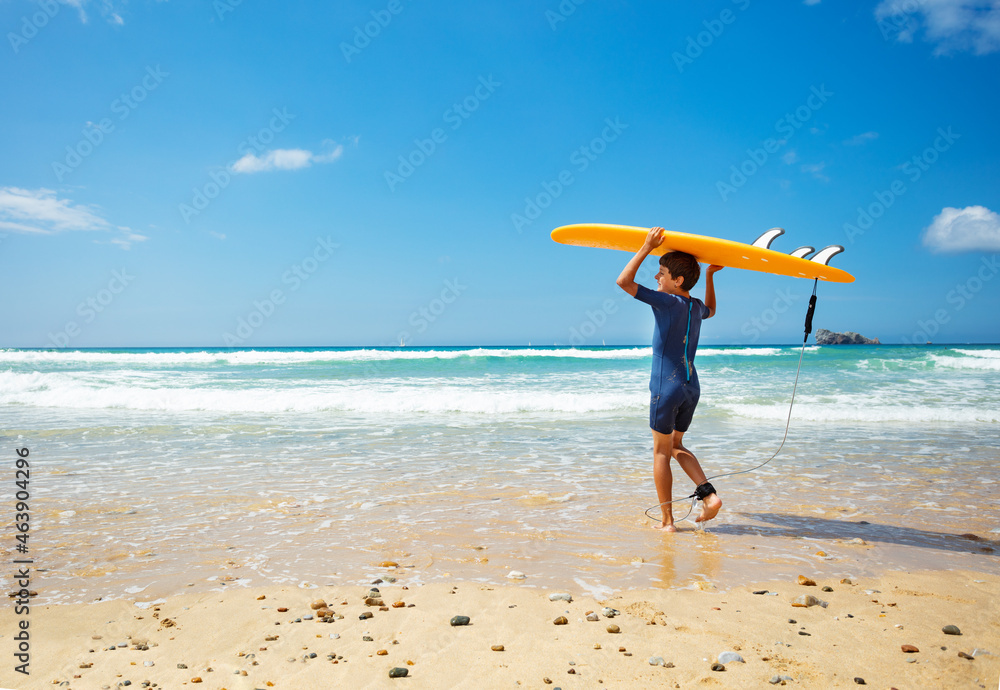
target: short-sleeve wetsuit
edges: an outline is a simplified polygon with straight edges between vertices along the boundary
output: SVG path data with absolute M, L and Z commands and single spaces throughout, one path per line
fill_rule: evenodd
M 652 345 L 653 357 L 650 385 L 650 427 L 659 433 L 670 434 L 675 430 L 685 432 L 689 428 L 701 392 L 694 363 L 703 317 L 707 318 L 710 312 L 708 308 L 701 300 L 651 290 L 638 284 L 635 298 L 652 306 L 655 323 Z

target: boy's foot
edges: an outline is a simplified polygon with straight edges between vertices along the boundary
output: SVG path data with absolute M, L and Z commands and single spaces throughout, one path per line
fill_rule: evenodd
M 718 495 L 714 493 L 706 497 L 702 500 L 703 506 L 701 515 L 694 521 L 698 522 L 703 522 L 714 518 L 719 512 L 722 506 L 722 502 Z
M 664 521 L 659 524 L 655 524 L 651 527 L 667 532 L 678 532 L 673 522 L 668 522 Z

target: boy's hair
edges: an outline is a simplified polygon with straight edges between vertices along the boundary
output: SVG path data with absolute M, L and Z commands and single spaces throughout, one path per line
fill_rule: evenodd
M 675 251 L 671 251 L 661 256 L 659 261 L 660 265 L 668 269 L 674 278 L 683 277 L 683 282 L 681 288 L 686 291 L 690 291 L 698 282 L 700 275 L 700 265 L 694 256 L 685 252 Z

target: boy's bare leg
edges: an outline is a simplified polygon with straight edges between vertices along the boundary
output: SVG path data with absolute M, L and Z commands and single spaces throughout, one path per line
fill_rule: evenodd
M 652 430 L 654 447 L 653 446 L 654 460 L 654 481 L 663 517 L 662 522 L 654 527 L 669 532 L 677 532 L 674 523 L 671 504 L 672 476 L 670 466 L 670 460 L 673 450 L 673 436 Z
M 706 482 L 707 478 L 695 455 L 682 444 L 684 432 L 674 431 L 671 445 L 672 455 L 691 480 L 698 486 Z M 702 499 L 703 509 L 701 514 L 695 522 L 703 522 L 715 518 L 722 506 L 722 500 L 714 493 Z

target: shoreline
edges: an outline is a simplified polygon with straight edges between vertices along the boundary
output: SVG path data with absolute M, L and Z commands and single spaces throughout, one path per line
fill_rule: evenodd
M 0 673 L 0 687 L 27 690 L 44 687 L 101 688 L 129 680 L 132 687 L 198 687 L 234 690 L 261 688 L 322 688 L 341 683 L 356 687 L 450 687 L 469 684 L 480 687 L 546 687 L 545 677 L 556 687 L 765 687 L 770 680 L 786 674 L 794 687 L 855 687 L 855 676 L 876 687 L 992 687 L 1000 673 L 1000 576 L 972 571 L 901 571 L 845 582 L 816 576 L 816 587 L 788 579 L 718 589 L 711 582 L 692 589 L 650 589 L 621 592 L 603 600 L 570 588 L 571 602 L 548 600 L 549 591 L 516 584 L 436 583 L 419 586 L 379 583 L 382 600 L 366 599 L 372 584 L 311 587 L 273 586 L 180 594 L 143 609 L 131 600 L 32 606 L 30 615 L 31 645 L 30 678 L 13 673 L 14 615 L 0 623 L 0 644 L 9 660 Z M 321 598 L 339 618 L 322 623 L 309 604 Z M 724 672 L 711 670 L 721 652 L 737 652 L 745 661 L 726 663 Z M 792 607 L 792 600 L 806 594 L 828 602 L 828 606 Z M 407 668 L 406 679 L 389 679 L 390 668 Z M 469 616 L 469 626 L 450 626 L 452 616 Z M 945 625 L 959 626 L 960 637 L 942 633 Z M 621 612 L 612 619 L 600 614 L 605 605 Z M 673 667 L 649 664 L 654 656 Z M 597 612 L 598 621 L 585 620 L 588 611 Z M 903 652 L 902 645 L 913 645 L 919 652 Z M 568 619 L 565 625 L 553 624 L 559 615 Z

